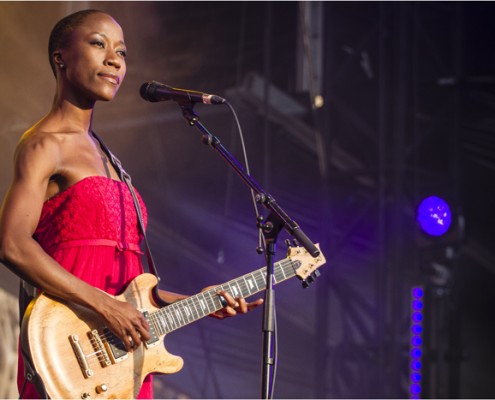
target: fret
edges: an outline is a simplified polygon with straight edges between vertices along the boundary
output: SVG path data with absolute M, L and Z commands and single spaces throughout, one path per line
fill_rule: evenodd
M 253 293 L 252 288 L 253 290 L 254 284 L 253 285 L 252 280 L 246 279 L 246 276 L 241 277 L 243 278 L 244 284 L 246 288 L 246 291 L 250 294 L 252 294 Z
M 225 283 L 213 289 L 208 290 L 178 301 L 150 314 L 150 319 L 155 330 L 161 335 L 171 332 L 179 328 L 202 318 L 214 312 L 223 308 L 222 302 L 217 293 L 220 289 L 229 293 L 233 298 L 242 297 L 247 297 L 266 289 L 266 266 L 262 268 Z M 292 277 L 296 274 L 296 270 L 302 265 L 301 261 L 295 260 L 289 258 L 274 264 L 274 272 L 273 276 L 274 284 L 279 283 Z
M 189 303 L 191 303 L 190 302 L 186 300 L 185 303 L 184 308 L 186 312 L 187 317 L 191 318 L 189 319 L 191 320 L 187 322 L 192 322 L 195 320 L 194 311 L 191 307 Z
M 200 304 L 202 311 L 204 314 L 204 315 L 208 314 L 204 312 L 206 308 L 207 311 L 207 305 L 205 299 L 203 298 L 204 299 L 199 299 Z
M 174 303 L 174 312 L 175 318 L 177 321 L 180 327 L 184 325 L 183 321 L 184 321 L 182 313 L 180 311 L 179 303 Z
M 210 303 L 212 307 L 212 310 L 209 312 L 214 312 L 224 307 L 220 298 L 217 294 L 219 288 L 216 288 L 209 291 L 208 290 L 210 297 Z
M 265 280 L 266 272 L 266 268 L 261 269 L 263 270 L 256 271 L 258 272 L 257 277 L 256 279 L 258 283 L 258 287 L 261 287 L 262 290 L 266 289 L 266 278 Z
M 188 301 L 191 303 L 194 308 L 196 314 L 195 319 L 199 319 L 200 318 L 200 314 L 196 306 L 195 295 L 194 297 L 190 297 L 185 300 Z
M 214 305 L 214 303 L 212 297 L 211 290 L 209 290 L 205 292 L 205 299 L 207 307 L 208 312 L 204 315 L 210 314 L 212 312 L 216 311 Z M 209 299 L 207 298 L 206 297 L 206 293 L 209 297 Z M 209 308 L 212 307 L 211 309 Z
M 153 320 L 155 323 L 157 327 L 157 331 L 161 333 L 160 334 L 164 333 L 165 331 L 162 320 L 160 317 L 159 313 L 153 313 Z
M 236 284 L 232 285 L 233 284 L 230 284 L 231 294 L 232 294 L 234 298 L 239 297 L 241 294 L 241 292 Z
M 282 268 L 281 263 L 278 263 L 276 264 L 275 265 L 279 264 L 278 265 L 278 266 L 277 270 L 282 273 L 283 277 L 283 278 L 279 280 L 282 281 L 286 279 L 287 279 L 287 278 L 284 268 Z
M 175 321 L 173 317 L 172 310 L 170 309 L 171 310 L 167 310 L 165 313 L 166 320 L 168 324 L 168 326 L 174 329 L 178 328 L 174 325 L 176 325 Z
M 158 332 L 159 336 L 161 333 L 159 327 L 158 323 L 157 325 L 156 317 L 155 313 L 150 313 L 148 321 L 149 323 L 155 331 L 156 332 Z

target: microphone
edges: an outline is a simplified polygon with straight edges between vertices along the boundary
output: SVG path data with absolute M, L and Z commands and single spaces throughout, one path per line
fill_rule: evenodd
M 220 96 L 194 91 L 170 87 L 170 86 L 154 81 L 143 83 L 140 89 L 140 94 L 143 99 L 151 102 L 155 102 L 172 100 L 181 103 L 199 103 L 216 105 L 223 104 L 226 100 Z

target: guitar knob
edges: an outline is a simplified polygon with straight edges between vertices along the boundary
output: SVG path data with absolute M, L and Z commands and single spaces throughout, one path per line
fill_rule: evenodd
M 95 390 L 99 394 L 101 394 L 107 391 L 108 390 L 108 386 L 105 384 L 100 384 L 102 385 L 98 385 Z

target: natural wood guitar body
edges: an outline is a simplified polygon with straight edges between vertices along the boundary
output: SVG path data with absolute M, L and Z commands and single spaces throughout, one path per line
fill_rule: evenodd
M 158 309 L 152 299 L 152 290 L 157 284 L 157 278 L 150 274 L 143 274 L 135 278 L 121 295 L 114 298 L 130 303 L 143 313 L 149 324 L 151 339 L 132 352 L 127 353 L 122 342 L 109 331 L 95 313 L 83 307 L 56 299 L 42 293 L 31 302 L 24 316 L 21 329 L 21 344 L 23 353 L 41 379 L 49 398 L 79 399 L 100 398 L 136 398 L 144 379 L 149 373 L 168 374 L 178 372 L 183 366 L 183 358 L 171 354 L 165 349 L 163 341 L 167 334 L 223 308 L 222 300 L 217 294 L 219 290 L 225 290 L 234 297 L 247 297 L 266 289 L 266 266 L 255 271 L 200 293 Z M 274 264 L 274 285 L 297 275 L 303 282 L 310 281 L 318 268 L 326 262 L 322 254 L 314 258 L 301 247 L 289 248 L 288 258 Z

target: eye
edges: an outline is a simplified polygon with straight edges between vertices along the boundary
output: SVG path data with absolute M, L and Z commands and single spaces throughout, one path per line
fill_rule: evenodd
M 127 56 L 127 51 L 125 50 L 118 50 L 117 53 L 118 54 L 123 58 L 126 58 Z
M 104 44 L 103 42 L 98 40 L 95 40 L 91 42 L 91 44 L 96 46 L 100 48 L 104 48 Z

